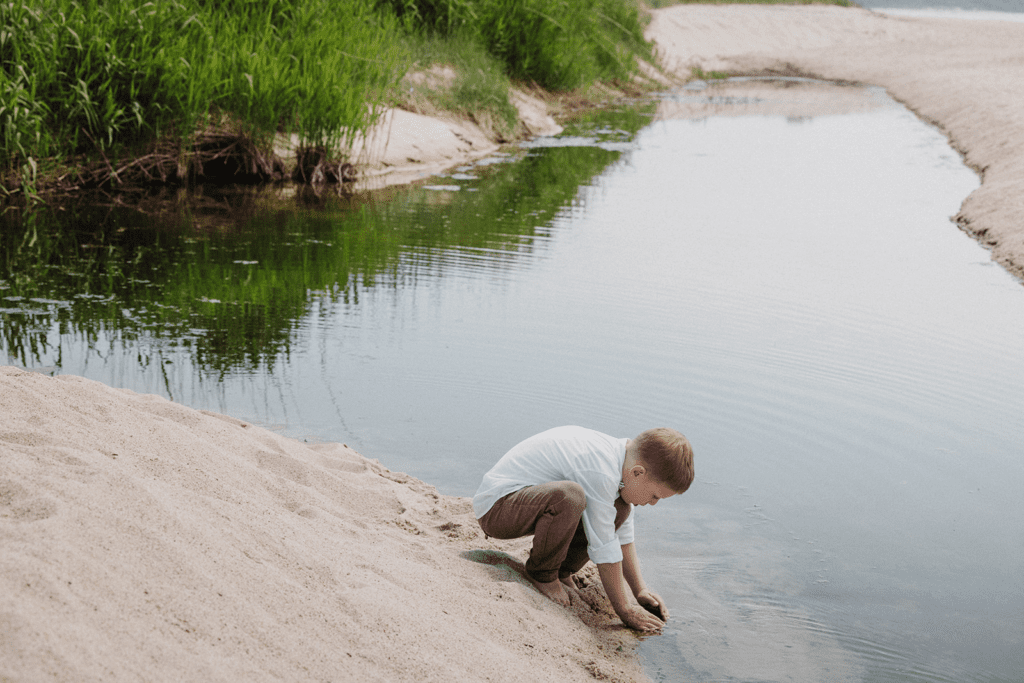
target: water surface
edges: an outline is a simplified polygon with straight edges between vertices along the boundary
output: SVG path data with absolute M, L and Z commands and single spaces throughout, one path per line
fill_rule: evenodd
M 952 11 L 968 15 L 975 12 L 1017 14 L 1024 12 L 1024 7 L 1019 0 L 862 0 L 856 4 L 866 8 L 881 10 L 890 9 L 908 10 L 916 12 L 923 12 L 936 11 L 940 13 Z
M 599 113 L 565 135 L 390 193 L 347 197 L 206 191 L 201 197 L 147 198 L 139 211 L 115 202 L 67 208 L 60 219 L 38 214 L 25 225 L 8 216 L 0 247 L 0 332 L 9 363 L 86 376 L 266 424 L 293 436 L 341 441 L 457 495 L 470 495 L 491 463 L 518 440 L 556 424 L 581 424 L 626 437 L 662 423 L 683 430 L 696 445 L 698 478 L 690 492 L 638 513 L 638 544 L 648 580 L 674 608 L 664 635 L 646 640 L 640 652 L 653 679 L 670 681 L 1016 681 L 1024 668 L 1021 575 L 1024 570 L 1024 469 L 1019 416 L 1024 413 L 1024 289 L 948 220 L 978 183 L 943 137 L 875 89 L 839 89 L 792 81 L 773 86 L 741 81 L 707 89 L 697 85 L 627 114 Z

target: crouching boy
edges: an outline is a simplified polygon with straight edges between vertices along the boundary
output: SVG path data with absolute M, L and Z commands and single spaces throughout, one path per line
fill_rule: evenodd
M 675 430 L 663 428 L 646 430 L 634 439 L 615 438 L 587 428 L 570 426 L 551 429 L 523 441 L 511 449 L 487 472 L 473 500 L 474 512 L 485 534 L 501 540 L 535 535 L 526 568 L 527 577 L 539 591 L 557 603 L 568 606 L 569 598 L 564 586 L 573 586 L 573 575 L 591 559 L 597 565 L 602 584 L 616 613 L 628 627 L 646 631 L 660 629 L 670 616 L 661 598 L 645 586 L 634 544 L 632 505 L 649 505 L 687 490 L 693 479 L 693 452 L 687 438 Z

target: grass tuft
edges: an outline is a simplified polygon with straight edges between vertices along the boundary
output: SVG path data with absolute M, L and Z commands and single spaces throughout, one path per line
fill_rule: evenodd
M 651 59 L 651 46 L 643 37 L 639 5 L 630 0 L 380 0 L 380 6 L 390 8 L 409 31 L 449 36 L 460 35 L 478 43 L 504 66 L 506 74 L 511 78 L 534 83 L 552 91 L 573 90 L 598 80 L 627 80 L 637 73 L 636 57 Z
M 681 4 L 750 4 L 795 5 L 826 4 L 847 7 L 855 7 L 860 6 L 851 0 L 644 0 L 653 10 Z
M 501 63 L 487 52 L 479 43 L 462 33 L 446 37 L 432 33 L 408 37 L 409 49 L 415 57 L 412 68 L 403 81 L 399 102 L 407 109 L 429 115 L 445 112 L 453 112 L 474 121 L 485 131 L 497 139 L 512 139 L 517 132 L 518 112 L 509 99 L 510 82 Z

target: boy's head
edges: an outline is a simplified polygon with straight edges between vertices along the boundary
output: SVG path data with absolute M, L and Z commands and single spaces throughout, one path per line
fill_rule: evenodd
M 691 444 L 685 436 L 676 430 L 668 428 L 657 428 L 644 431 L 634 439 L 637 461 L 645 467 L 653 478 L 678 494 L 685 492 L 690 486 L 694 478 L 693 452 Z

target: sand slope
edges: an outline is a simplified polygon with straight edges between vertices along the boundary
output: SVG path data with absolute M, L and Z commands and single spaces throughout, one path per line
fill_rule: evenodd
M 433 487 L 387 469 L 340 444 L 308 445 L 235 420 L 70 376 L 54 378 L 0 366 L 0 681 L 454 681 L 591 680 L 594 676 L 623 681 L 643 679 L 632 653 L 636 639 L 605 607 L 595 586 L 570 610 L 561 609 L 535 592 L 520 575 L 524 542 L 500 545 L 482 538 L 466 499 L 440 496 Z
M 687 77 L 692 67 L 752 74 L 772 72 L 879 85 L 922 117 L 940 127 L 982 177 L 981 187 L 967 198 L 956 218 L 960 226 L 992 249 L 992 258 L 1018 276 L 1024 275 L 1024 23 L 891 17 L 866 10 L 826 6 L 682 5 L 656 11 L 646 35 L 656 42 L 664 65 Z

